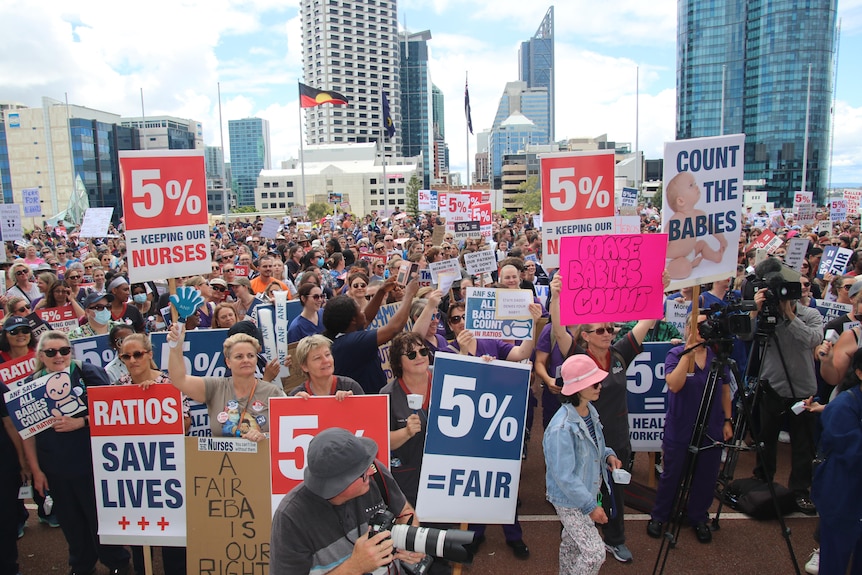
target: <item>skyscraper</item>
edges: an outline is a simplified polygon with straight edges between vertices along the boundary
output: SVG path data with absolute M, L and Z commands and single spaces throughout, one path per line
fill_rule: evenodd
M 400 55 L 398 43 L 397 4 L 396 0 L 356 0 L 338 3 L 321 0 L 301 0 L 303 67 L 304 83 L 316 89 L 336 91 L 348 97 L 348 106 L 319 106 L 305 109 L 306 142 L 311 145 L 359 142 L 377 142 L 383 139 L 382 91 L 386 92 L 391 105 L 391 113 L 397 129 L 401 121 L 401 100 L 399 75 Z M 384 143 L 387 153 L 400 155 L 400 134 L 396 133 L 395 139 Z
M 445 140 L 445 99 L 443 93 L 436 85 L 432 84 L 432 117 L 433 129 Z
M 548 119 L 544 124 L 548 126 L 549 141 L 555 141 L 555 103 L 554 80 L 554 7 L 550 6 L 533 37 L 529 40 L 521 43 L 519 51 L 519 80 L 526 83 L 528 88 L 546 88 L 548 93 Z M 530 115 L 524 114 L 535 121 Z
M 238 207 L 255 206 L 254 190 L 261 170 L 271 168 L 270 153 L 270 136 L 269 123 L 266 119 L 254 118 L 229 121 L 230 162 L 232 177 L 232 187 Z
M 425 189 L 430 187 L 434 154 L 434 139 L 432 109 L 432 86 L 428 61 L 429 52 L 427 41 L 432 38 L 429 30 L 415 33 L 405 33 L 401 35 L 400 52 L 401 124 L 396 128 L 401 132 L 402 154 L 407 157 L 422 156 L 422 184 Z
M 745 132 L 745 180 L 764 180 L 769 201 L 784 206 L 792 205 L 792 192 L 800 190 L 805 172 L 805 186 L 822 203 L 828 183 L 830 116 L 833 88 L 833 64 L 836 35 L 836 0 L 815 0 L 802 4 L 795 0 L 678 0 L 677 139 L 683 139 Z M 808 116 L 808 148 L 805 154 L 806 112 Z

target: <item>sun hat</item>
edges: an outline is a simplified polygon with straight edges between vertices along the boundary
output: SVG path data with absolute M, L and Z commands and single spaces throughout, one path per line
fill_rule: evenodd
M 561 376 L 563 380 L 562 394 L 570 396 L 604 380 L 608 376 L 608 372 L 601 370 L 591 358 L 585 354 L 579 354 L 569 357 L 563 364 L 561 370 Z
M 313 493 L 325 499 L 330 499 L 338 495 L 365 472 L 374 460 L 378 450 L 377 444 L 370 438 L 358 437 L 343 428 L 329 428 L 317 434 L 310 443 L 307 456 L 307 464 L 304 474 L 304 484 Z

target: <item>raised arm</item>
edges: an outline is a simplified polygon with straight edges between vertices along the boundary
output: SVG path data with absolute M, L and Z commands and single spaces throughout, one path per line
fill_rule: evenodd
M 434 314 L 438 312 L 438 307 L 443 295 L 438 289 L 428 293 L 426 305 L 422 312 L 413 324 L 412 332 L 420 335 L 424 339 L 430 326 Z
M 563 357 L 567 357 L 574 342 L 572 336 L 566 328 L 561 322 L 560 297 L 563 279 L 559 271 L 550 283 L 551 299 L 549 310 L 552 327 L 552 332 L 557 345 L 562 353 Z
M 400 332 L 404 329 L 409 318 L 409 312 L 412 305 L 412 301 L 419 288 L 418 282 L 414 279 L 408 283 L 404 291 L 404 297 L 398 309 L 387 325 L 381 328 L 377 332 L 377 344 L 381 345 L 390 341 Z
M 206 399 L 205 383 L 202 377 L 187 375 L 183 351 L 185 329 L 180 329 L 179 324 L 175 321 L 168 333 L 167 339 L 169 343 L 169 357 L 168 368 L 171 381 L 174 386 L 190 398 L 201 403 L 205 403 Z

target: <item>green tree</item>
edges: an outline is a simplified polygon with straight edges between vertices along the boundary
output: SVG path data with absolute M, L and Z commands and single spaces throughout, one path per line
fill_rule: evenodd
M 406 205 L 405 210 L 411 217 L 416 218 L 419 213 L 418 192 L 422 185 L 422 182 L 415 173 L 411 178 L 407 185 L 406 196 Z
M 332 205 L 325 203 L 317 202 L 309 205 L 307 209 L 307 216 L 310 221 L 316 221 L 324 217 L 333 213 L 334 209 Z
M 518 187 L 519 193 L 514 196 L 515 202 L 522 204 L 524 212 L 537 213 L 541 212 L 541 191 L 539 187 L 538 175 L 531 175 Z
M 241 207 L 231 208 L 231 213 L 254 213 L 256 210 L 255 206 L 245 206 Z

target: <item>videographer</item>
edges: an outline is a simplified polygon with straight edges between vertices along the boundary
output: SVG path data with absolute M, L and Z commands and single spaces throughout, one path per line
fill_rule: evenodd
M 274 514 L 271 535 L 270 573 L 298 575 L 305 573 L 340 575 L 359 575 L 378 572 L 392 574 L 403 574 L 399 559 L 414 564 L 423 558 L 424 554 L 394 549 L 389 530 L 369 536 L 369 519 L 380 509 L 389 509 L 401 524 L 412 519 L 414 525 L 419 525 L 414 512 L 390 473 L 381 465 L 374 463 L 378 447 L 372 439 L 355 436 L 342 428 L 330 428 L 321 432 L 310 442 L 303 482 L 284 497 Z M 381 481 L 373 477 L 374 473 L 381 473 Z M 385 494 L 377 486 L 382 484 Z
M 791 439 L 791 471 L 787 487 L 796 495 L 796 503 L 800 511 L 812 515 L 817 511 L 808 497 L 812 474 L 814 415 L 806 411 L 794 416 L 789 409 L 793 404 L 816 394 L 817 390 L 814 367 L 814 350 L 822 341 L 822 322 L 820 314 L 814 309 L 802 305 L 795 299 L 786 299 L 780 295 L 787 282 L 782 275 L 782 265 L 772 257 L 757 265 L 756 274 L 770 288 L 759 288 L 753 298 L 757 306 L 757 312 L 751 312 L 758 333 L 769 333 L 761 360 L 761 380 L 767 381 L 759 401 L 760 429 L 759 438 L 764 444 L 764 461 L 759 461 L 753 473 L 760 479 L 775 478 L 778 436 L 786 413 L 791 413 L 789 417 L 789 431 Z M 753 357 L 750 373 L 756 373 L 757 360 Z

